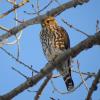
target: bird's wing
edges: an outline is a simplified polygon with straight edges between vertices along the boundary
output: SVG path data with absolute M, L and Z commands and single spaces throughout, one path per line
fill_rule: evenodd
M 64 38 L 64 42 L 65 48 L 66 49 L 70 48 L 70 41 L 69 36 L 66 30 L 62 27 L 60 27 L 61 34 L 62 34 Z

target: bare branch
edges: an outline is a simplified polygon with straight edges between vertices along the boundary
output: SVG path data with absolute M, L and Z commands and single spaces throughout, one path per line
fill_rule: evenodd
M 51 62 L 48 62 L 45 66 L 45 67 L 41 69 L 40 73 L 39 73 L 36 75 L 30 78 L 25 82 L 20 85 L 9 92 L 5 94 L 0 97 L 1 100 L 7 100 L 11 99 L 16 96 L 20 93 L 29 88 L 30 87 L 34 86 L 36 84 L 43 78 L 50 73 L 57 67 L 55 66 L 59 66 L 61 62 L 67 59 L 67 57 L 71 56 L 72 58 L 77 56 L 79 54 L 84 50 L 86 49 L 86 50 L 90 48 L 95 45 L 100 45 L 100 32 L 99 32 L 94 35 L 84 40 L 75 46 L 73 48 L 69 49 L 58 56 Z
M 51 0 L 49 3 L 40 10 L 38 12 L 40 13 L 45 10 L 45 9 L 49 7 L 49 5 L 55 0 Z M 33 15 L 38 13 L 35 12 L 35 13 L 30 12 L 30 13 L 26 11 L 23 12 L 29 15 Z
M 96 25 L 96 32 L 99 32 L 100 31 L 99 26 L 99 20 L 97 20 Z
M 18 4 L 19 5 L 14 5 L 14 7 L 1 15 L 0 14 L 0 18 L 3 18 L 4 17 L 15 10 L 24 5 L 26 5 L 24 4 L 30 1 L 28 0 L 23 0 L 23 1 Z
M 57 100 L 52 97 L 49 98 L 52 100 Z
M 54 81 L 51 81 L 53 88 L 55 91 L 61 94 L 68 94 L 73 92 L 80 87 L 83 83 L 83 81 L 82 81 L 75 87 L 70 91 L 62 91 L 56 88 L 56 87 L 53 82 Z M 84 77 L 84 81 L 86 81 L 93 76 L 89 75 L 85 78 Z
M 11 57 L 16 61 L 22 65 L 23 65 L 32 71 L 36 73 L 37 73 L 39 72 L 35 70 L 31 67 L 19 60 L 10 53 L 5 49 L 1 47 L 0 47 L 5 53 Z
M 43 90 L 51 78 L 52 76 L 52 74 L 48 75 L 47 77 L 42 84 L 39 89 L 38 92 L 37 92 L 35 97 L 34 100 L 39 100 L 39 98 Z
M 26 79 L 27 79 L 29 78 L 17 69 L 13 67 L 12 68 L 12 69 L 22 76 Z
M 95 90 L 96 87 L 99 82 L 100 76 L 100 70 L 99 70 L 95 79 L 92 84 L 91 88 L 89 90 L 88 94 L 86 98 L 86 100 L 90 100 L 94 90 Z
M 82 75 L 90 76 L 89 75 L 91 76 L 96 77 L 96 74 L 93 72 L 81 72 Z M 72 68 L 72 72 L 74 72 L 78 74 L 79 74 L 79 71 L 73 70 Z
M 5 31 L 9 32 L 9 30 L 5 27 L 0 25 L 0 29 L 4 30 Z
M 80 71 L 79 62 L 77 60 L 77 64 L 78 66 L 77 67 L 82 81 L 87 91 L 89 91 L 88 87 L 83 77 L 83 76 Z
M 81 0 L 77 1 L 79 0 L 73 1 L 74 0 L 70 1 L 61 5 L 60 6 L 53 9 L 47 12 L 46 14 L 38 16 L 34 18 L 30 19 L 19 25 L 14 27 L 4 34 L 0 36 L 0 39 L 1 41 L 10 37 L 17 34 L 19 31 L 29 26 L 30 25 L 41 23 L 42 20 L 46 18 L 44 17 L 51 16 L 56 16 L 63 12 L 64 10 L 74 7 L 75 5 L 77 5 L 75 6 L 80 5 L 80 2 L 78 1 L 83 1 L 81 4 L 82 4 L 89 1 L 90 0 Z
M 62 20 L 65 24 L 71 28 L 72 28 L 77 31 L 83 34 L 88 37 L 90 36 L 90 35 L 78 29 L 72 25 L 68 23 L 68 22 L 63 19 Z
M 96 77 L 96 74 L 92 72 L 81 72 L 82 76 L 83 75 L 89 76 Z M 56 78 L 62 76 L 62 74 L 55 74 L 57 75 L 52 75 L 52 78 Z M 79 74 L 79 71 L 72 69 L 70 70 L 73 72 Z

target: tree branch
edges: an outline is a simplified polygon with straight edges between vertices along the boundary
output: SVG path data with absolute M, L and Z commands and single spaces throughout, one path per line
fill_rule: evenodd
M 2 18 L 6 16 L 15 10 L 21 7 L 27 3 L 28 1 L 29 3 L 29 0 L 25 0 L 16 5 L 14 5 L 14 7 L 1 15 L 0 14 L 0 18 Z
M 82 81 L 88 93 L 88 89 L 89 90 L 85 80 L 84 79 L 82 74 L 81 73 L 80 69 L 80 65 L 78 61 L 77 62 L 78 67 L 77 65 L 78 71 L 79 73 Z
M 11 99 L 19 94 L 30 87 L 34 86 L 36 84 L 43 78 L 48 74 L 52 72 L 56 67 L 57 66 L 59 66 L 62 61 L 67 59 L 67 57 L 71 56 L 72 58 L 77 56 L 77 55 L 83 51 L 88 49 L 95 45 L 100 45 L 100 31 L 94 35 L 89 37 L 78 44 L 72 48 L 67 50 L 68 51 L 64 52 L 55 58 L 52 62 L 48 62 L 45 66 L 46 67 L 42 68 L 40 72 L 34 76 L 30 78 L 25 82 L 20 85 L 9 92 L 1 96 L 0 95 L 0 100 L 7 100 Z
M 94 81 L 93 82 L 91 88 L 89 90 L 86 100 L 91 100 L 91 95 L 92 97 L 93 91 L 94 91 L 96 87 L 99 82 L 100 76 L 100 70 L 99 70 Z
M 80 87 L 83 83 L 83 81 L 82 81 L 75 87 L 70 91 L 62 91 L 58 89 L 57 89 L 52 80 L 51 79 L 51 83 L 52 85 L 54 90 L 52 91 L 57 91 L 55 92 L 65 95 L 63 94 L 68 94 L 73 92 Z M 91 79 L 92 75 L 88 75 L 85 79 L 84 77 L 84 81 L 87 81 L 90 77 Z
M 34 100 L 39 100 L 39 98 L 43 90 L 51 78 L 52 76 L 52 74 L 48 75 L 47 77 L 42 84 L 39 89 L 38 92 L 37 92 L 35 97 Z
M 51 16 L 57 16 L 58 15 L 67 9 L 74 7 L 81 4 L 81 5 L 84 4 L 84 3 L 90 1 L 88 0 L 74 0 L 70 1 L 59 6 L 47 12 L 47 13 L 36 17 L 28 20 L 27 21 L 23 21 L 25 22 L 21 24 L 17 26 L 16 26 L 9 30 L 9 32 L 7 32 L 4 34 L 0 36 L 0 41 L 1 41 L 10 37 L 17 34 L 18 32 L 27 27 L 30 25 L 41 23 L 42 20 L 46 18 L 44 17 Z

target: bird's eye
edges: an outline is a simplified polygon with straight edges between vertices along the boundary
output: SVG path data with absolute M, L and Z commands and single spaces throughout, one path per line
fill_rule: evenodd
M 49 20 L 47 20 L 47 23 L 49 23 Z

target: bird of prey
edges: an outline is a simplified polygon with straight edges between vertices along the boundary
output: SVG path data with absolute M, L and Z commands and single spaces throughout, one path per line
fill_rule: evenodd
M 50 61 L 56 57 L 54 56 L 56 56 L 67 50 L 69 47 L 70 49 L 70 42 L 68 34 L 64 28 L 58 25 L 58 24 L 54 17 L 50 16 L 46 17 L 42 22 L 41 21 L 42 29 L 40 33 L 40 38 L 43 50 L 44 53 L 48 61 Z M 74 83 L 71 76 L 71 70 L 70 66 L 71 62 L 70 61 L 70 57 L 68 57 L 67 60 L 66 60 L 61 63 L 61 67 L 60 65 L 57 69 L 59 71 L 63 78 L 66 85 L 68 91 L 71 91 L 74 87 Z

